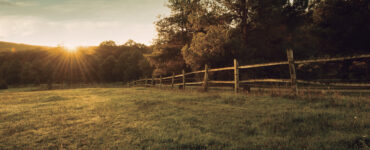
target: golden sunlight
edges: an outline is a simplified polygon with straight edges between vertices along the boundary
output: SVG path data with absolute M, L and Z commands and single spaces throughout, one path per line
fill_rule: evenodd
M 69 52 L 76 52 L 78 48 L 78 46 L 65 46 L 65 50 Z

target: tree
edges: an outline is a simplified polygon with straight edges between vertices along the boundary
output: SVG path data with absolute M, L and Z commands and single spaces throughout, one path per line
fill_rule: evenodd
M 322 54 L 339 55 L 351 55 L 357 53 L 364 53 L 369 51 L 370 47 L 370 43 L 368 42 L 370 33 L 370 18 L 369 20 L 370 13 L 369 8 L 370 2 L 366 0 L 327 0 L 321 1 L 315 3 L 313 10 L 313 25 L 311 29 L 313 33 L 317 39 L 318 43 L 318 48 Z
M 247 35 L 248 27 L 251 21 L 250 16 L 251 16 L 250 13 L 252 13 L 252 7 L 256 1 L 252 0 L 216 0 L 219 4 L 224 6 L 226 9 L 224 13 L 224 15 L 228 16 L 232 21 L 228 23 L 231 23 L 236 24 L 239 29 L 240 29 L 240 33 L 244 36 L 241 37 L 246 41 L 247 39 Z
M 115 42 L 113 41 L 105 41 L 103 42 L 97 47 L 95 51 L 96 55 L 102 59 L 106 58 L 112 55 L 112 56 L 116 56 L 117 50 L 117 46 Z
M 223 26 L 210 26 L 205 33 L 197 33 L 193 38 L 192 42 L 190 46 L 186 46 L 181 50 L 187 65 L 191 66 L 192 70 L 198 70 L 202 68 L 206 64 L 211 64 L 217 66 L 227 63 L 224 61 L 228 61 L 232 60 L 231 53 L 225 49 L 225 44 L 229 42 L 229 37 L 228 28 Z
M 19 84 L 20 82 L 21 77 L 20 77 L 22 69 L 22 65 L 20 61 L 18 60 L 13 60 L 9 65 L 6 70 L 6 82 L 10 84 Z
M 140 59 L 139 64 L 138 64 L 142 74 L 141 76 L 144 77 L 148 77 L 152 76 L 152 75 L 154 68 L 152 67 L 147 59 L 143 57 L 144 58 Z
M 128 68 L 129 67 L 127 62 L 128 52 L 123 52 L 118 59 L 116 64 L 114 68 L 114 75 L 115 73 L 118 77 L 117 79 L 121 81 L 126 82 L 130 80 L 129 76 L 126 73 L 126 71 Z
M 21 83 L 24 84 L 36 83 L 37 81 L 37 77 L 38 75 L 35 69 L 34 71 L 34 67 L 35 68 L 32 64 L 28 62 L 24 64 L 23 65 L 20 76 L 21 78 Z
M 1 79 L 0 80 L 0 89 L 8 89 L 8 86 L 5 80 Z
M 107 57 L 102 63 L 100 67 L 102 77 L 104 81 L 108 82 L 112 82 L 116 81 L 116 76 L 114 74 L 114 69 L 116 62 L 116 61 L 115 57 L 111 55 L 112 56 Z
M 186 67 L 184 59 L 182 55 L 181 50 L 184 46 L 190 44 L 193 34 L 200 32 L 204 32 L 203 20 L 207 20 L 204 14 L 206 11 L 205 4 L 206 6 L 206 1 L 198 0 L 169 0 L 168 6 L 171 10 L 171 14 L 169 17 L 161 18 L 156 24 L 158 33 L 158 37 L 155 42 L 152 55 L 148 57 L 151 64 L 155 67 L 154 74 L 159 75 L 169 74 L 173 72 L 179 72 Z

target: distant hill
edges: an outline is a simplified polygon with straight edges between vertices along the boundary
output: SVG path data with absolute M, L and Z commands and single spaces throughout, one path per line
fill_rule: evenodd
M 27 51 L 25 50 L 45 49 L 51 48 L 52 47 L 42 46 L 33 45 L 23 44 L 7 42 L 0 41 L 0 52 L 13 51 Z

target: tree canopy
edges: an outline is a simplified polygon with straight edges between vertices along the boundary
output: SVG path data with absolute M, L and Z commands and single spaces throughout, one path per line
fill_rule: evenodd
M 157 26 L 158 36 L 153 46 L 154 48 L 149 60 L 154 65 L 156 74 L 169 74 L 173 72 L 179 72 L 184 68 L 188 70 L 197 70 L 207 64 L 213 67 L 220 67 L 232 64 L 232 59 L 236 58 L 243 64 L 249 64 L 276 61 L 286 60 L 285 49 L 294 49 L 295 57 L 299 59 L 314 57 L 334 56 L 360 54 L 369 52 L 370 46 L 367 38 L 370 33 L 369 2 L 365 0 L 254 0 L 168 0 L 168 6 L 171 10 L 171 15 L 158 19 Z

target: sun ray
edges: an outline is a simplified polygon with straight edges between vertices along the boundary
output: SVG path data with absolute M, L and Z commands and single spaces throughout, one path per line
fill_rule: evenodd
M 78 47 L 77 46 L 73 46 L 71 47 L 65 47 L 65 50 L 68 52 L 73 53 L 77 51 L 78 49 Z

